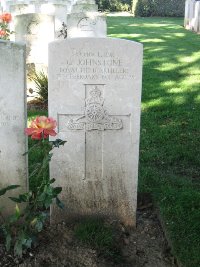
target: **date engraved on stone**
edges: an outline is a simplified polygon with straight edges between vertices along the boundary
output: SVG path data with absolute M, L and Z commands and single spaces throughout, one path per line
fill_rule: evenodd
M 3 113 L 1 114 L 0 112 L 0 127 L 3 127 L 13 125 L 11 124 L 19 119 L 19 116 L 17 115 L 10 115 Z
M 107 110 L 104 107 L 104 98 L 102 97 L 102 93 L 100 89 L 99 90 L 98 85 L 94 85 L 92 89 L 89 92 L 89 97 L 85 99 L 85 108 L 84 115 L 74 119 L 70 119 L 68 122 L 67 127 L 70 130 L 81 130 L 85 129 L 86 131 L 97 130 L 101 131 L 108 130 L 119 130 L 123 128 L 122 120 L 108 114 Z

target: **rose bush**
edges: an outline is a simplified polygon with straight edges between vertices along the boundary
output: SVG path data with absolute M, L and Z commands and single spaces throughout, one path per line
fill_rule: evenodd
M 9 40 L 10 38 L 10 36 L 13 32 L 10 31 L 9 26 L 10 21 L 11 23 L 12 17 L 10 13 L 4 13 L 0 15 L 0 39 Z
M 52 186 L 56 179 L 49 179 L 49 163 L 53 155 L 52 150 L 66 143 L 59 139 L 52 141 L 46 139 L 50 136 L 56 136 L 56 132 L 55 130 L 57 123 L 53 118 L 49 118 L 45 116 L 39 116 L 32 120 L 28 128 L 25 129 L 25 134 L 31 137 L 35 143 L 25 154 L 29 153 L 33 151 L 42 155 L 42 160 L 34 164 L 32 171 L 29 175 L 29 183 L 30 187 L 28 192 L 21 194 L 17 197 L 8 197 L 17 204 L 13 214 L 8 219 L 4 219 L 4 223 L 0 225 L 0 229 L 3 233 L 5 237 L 5 244 L 8 251 L 13 247 L 15 255 L 21 256 L 26 249 L 32 247 L 36 240 L 37 234 L 42 231 L 43 228 L 49 217 L 49 211 L 50 205 L 54 202 L 62 209 L 63 205 L 58 196 L 62 192 L 62 188 Z M 8 191 L 19 187 L 19 185 L 11 185 L 7 187 L 0 189 L 0 196 L 5 194 Z M 23 204 L 21 209 L 19 204 Z M 34 184 L 34 186 L 30 185 Z M 2 216 L 1 211 L 0 214 Z

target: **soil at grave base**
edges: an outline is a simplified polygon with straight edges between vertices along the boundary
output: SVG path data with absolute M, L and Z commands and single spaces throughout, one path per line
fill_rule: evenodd
M 116 234 L 116 242 L 119 246 L 121 251 L 121 261 L 118 263 L 111 258 L 107 258 L 101 255 L 98 250 L 85 245 L 78 241 L 74 234 L 74 228 L 77 224 L 67 225 L 64 223 L 48 227 L 41 235 L 39 238 L 39 246 L 34 250 L 30 251 L 21 259 L 19 259 L 10 254 L 6 253 L 2 244 L 0 242 L 0 267 L 17 267 L 78 267 L 148 267 L 170 267 L 177 266 L 174 259 L 171 255 L 160 224 L 156 214 L 150 203 L 140 206 L 137 212 L 137 228 L 128 232 L 120 223 L 112 222 L 107 222 L 117 229 Z

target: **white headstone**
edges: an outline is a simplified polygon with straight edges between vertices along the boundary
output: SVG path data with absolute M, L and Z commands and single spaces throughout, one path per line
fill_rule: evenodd
M 189 5 L 189 29 L 192 30 L 193 30 L 194 26 L 194 18 L 195 6 L 195 2 L 197 1 L 193 0 L 190 0 Z
M 12 16 L 20 15 L 21 14 L 34 13 L 35 9 L 34 5 L 22 4 L 17 3 L 19 4 L 14 4 L 10 5 L 10 11 L 12 14 Z
M 69 10 L 68 6 L 63 4 L 59 4 L 47 3 L 46 4 L 42 4 L 40 8 L 40 13 L 54 16 L 55 18 L 55 33 L 56 37 L 58 37 L 62 28 L 62 26 L 63 22 L 66 26 L 67 20 L 67 14 Z
M 49 115 L 58 120 L 57 137 L 67 141 L 64 147 L 55 150 L 50 167 L 50 176 L 57 179 L 57 184 L 63 187 L 61 198 L 65 205 L 65 211 L 61 211 L 54 206 L 52 208 L 52 222 L 84 215 L 119 217 L 126 225 L 135 226 L 137 190 L 139 148 L 140 126 L 141 88 L 142 78 L 142 44 L 131 41 L 103 38 L 73 38 L 51 43 L 49 47 Z
M 68 38 L 81 37 L 106 37 L 107 35 L 107 31 L 106 16 L 103 14 L 96 12 L 87 12 L 85 13 L 72 13 L 68 15 L 67 20 L 67 34 Z
M 27 190 L 27 161 L 23 153 L 27 151 L 26 140 L 24 133 L 24 129 L 26 126 L 25 92 L 25 46 L 20 45 L 18 44 L 0 40 L 0 114 L 0 189 L 13 184 L 22 186 L 19 189 L 10 191 L 4 197 L 0 197 L 0 206 L 5 208 L 2 213 L 6 215 L 14 213 L 15 203 L 14 203 L 6 197 L 10 196 L 16 196 L 20 193 L 25 193 Z
M 77 4 L 95 4 L 96 3 L 95 0 L 77 0 L 76 3 Z
M 200 1 L 196 1 L 195 5 L 194 20 L 194 26 L 193 28 L 195 32 L 200 32 Z
M 74 13 L 89 12 L 97 12 L 98 10 L 98 5 L 94 4 L 86 4 L 82 3 L 84 4 L 74 4 L 72 7 L 71 12 Z
M 189 4 L 190 0 L 186 0 L 185 5 L 185 11 L 184 24 L 185 28 L 188 28 L 189 22 L 189 7 L 190 5 Z
M 54 40 L 55 31 L 54 22 L 54 16 L 47 15 L 43 14 L 36 14 L 35 13 L 31 14 L 17 15 L 15 18 L 15 29 L 14 27 L 15 35 L 15 41 L 26 42 L 26 62 L 28 65 L 28 77 L 35 71 L 47 70 L 48 60 L 48 43 Z M 28 82 L 28 88 L 32 88 L 34 89 L 32 84 Z

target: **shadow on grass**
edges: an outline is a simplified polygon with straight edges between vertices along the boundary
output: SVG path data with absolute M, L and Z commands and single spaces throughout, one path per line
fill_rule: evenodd
M 183 20 L 179 18 L 175 19 L 150 18 L 116 17 L 108 18 L 109 30 L 109 36 L 122 38 L 143 43 L 144 49 L 143 84 L 142 111 L 141 152 L 141 162 L 145 163 L 149 162 L 159 168 L 173 168 L 175 173 L 187 176 L 199 180 L 200 176 L 200 136 L 199 125 L 200 109 L 199 110 L 200 99 L 200 36 L 194 33 L 186 31 L 182 26 Z
M 200 223 L 200 185 L 200 107 L 200 36 L 194 33 L 187 31 L 183 28 L 183 20 L 176 18 L 156 18 L 108 17 L 108 32 L 110 37 L 115 37 L 122 38 L 143 43 L 144 47 L 143 85 L 141 130 L 139 185 L 140 191 L 147 192 L 151 192 L 161 212 L 169 236 L 173 246 L 173 251 L 175 255 L 182 263 L 185 267 L 195 267 L 200 266 Z

